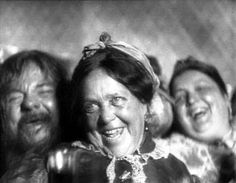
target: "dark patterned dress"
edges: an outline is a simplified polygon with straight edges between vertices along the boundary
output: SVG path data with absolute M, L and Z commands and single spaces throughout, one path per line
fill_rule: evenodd
M 183 163 L 171 154 L 168 152 L 168 144 L 164 141 L 158 140 L 154 140 L 148 135 L 141 147 L 134 154 L 118 158 L 110 156 L 105 156 L 93 149 L 93 147 L 84 145 L 79 141 L 72 144 L 73 151 L 68 150 L 61 159 L 65 163 L 57 170 L 50 171 L 50 181 L 59 183 L 64 182 L 71 182 L 102 183 L 173 183 L 190 183 L 194 182 L 192 177 Z
M 67 145 L 57 151 L 56 155 L 60 161 L 59 163 L 60 167 L 56 170 L 46 170 L 45 158 L 34 153 L 29 153 L 19 161 L 15 162 L 11 169 L 9 169 L 1 179 L 1 183 L 79 183 L 155 183 L 190 183 L 194 182 L 185 165 L 169 152 L 168 144 L 166 142 L 159 139 L 154 140 L 148 134 L 141 147 L 132 155 L 122 157 L 118 158 L 103 154 L 91 145 L 87 145 L 79 141 Z

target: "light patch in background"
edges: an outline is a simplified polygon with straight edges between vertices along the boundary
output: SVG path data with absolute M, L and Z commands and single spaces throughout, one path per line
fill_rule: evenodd
M 236 29 L 235 25 L 236 15 L 236 3 L 233 1 L 224 1 L 214 0 L 210 1 L 200 0 L 166 0 L 148 1 L 41 1 L 0 1 L 0 44 L 7 45 L 15 45 L 19 50 L 28 49 L 38 49 L 60 55 L 68 60 L 71 73 L 82 55 L 82 50 L 84 46 L 96 42 L 103 31 L 109 32 L 115 41 L 124 41 L 139 48 L 149 55 L 155 56 L 159 61 L 165 76 L 169 79 L 173 69 L 174 64 L 177 59 L 181 59 L 191 55 L 201 60 L 215 65 L 219 69 L 227 83 L 235 85 L 236 71 L 235 63 L 236 55 Z
M 9 57 L 9 56 L 18 52 L 19 50 L 19 48 L 15 46 L 11 45 L 1 45 L 0 43 L 0 63 L 3 63 L 5 59 Z

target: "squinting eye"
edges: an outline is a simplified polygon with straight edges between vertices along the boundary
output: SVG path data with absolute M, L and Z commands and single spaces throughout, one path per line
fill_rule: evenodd
M 207 86 L 201 86 L 197 87 L 196 91 L 197 89 L 197 91 L 202 93 L 210 91 L 212 88 L 213 87 Z
M 38 94 L 43 97 L 45 97 L 52 96 L 55 92 L 55 90 L 53 89 L 47 89 L 45 90 L 39 90 Z
M 85 103 L 83 106 L 83 110 L 87 113 L 91 113 L 95 112 L 99 110 L 99 106 L 95 103 Z
M 119 106 L 121 106 L 125 104 L 126 100 L 124 97 L 113 97 L 111 101 L 112 105 Z
M 23 97 L 25 97 L 21 94 L 11 94 L 7 96 L 7 103 L 11 105 L 11 104 L 16 105 L 14 104 L 19 104 L 23 101 Z
M 185 95 L 178 95 L 180 96 L 176 96 L 175 99 L 175 105 L 177 105 L 185 103 L 186 98 Z

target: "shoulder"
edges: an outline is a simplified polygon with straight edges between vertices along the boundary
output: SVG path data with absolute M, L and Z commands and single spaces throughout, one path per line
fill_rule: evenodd
M 156 154 L 160 157 L 158 158 L 152 158 L 156 160 L 158 159 L 161 160 L 157 163 L 163 164 L 162 166 L 166 167 L 170 170 L 174 170 L 176 173 L 180 175 L 180 174 L 187 173 L 188 175 L 188 171 L 185 165 L 182 161 L 172 154 L 169 144 L 169 141 L 165 139 L 154 139 L 155 145 L 156 143 L 156 147 L 154 150 L 155 154 Z
M 42 158 L 37 155 L 34 155 L 32 154 L 28 156 L 19 161 L 16 161 L 5 173 L 1 178 L 0 181 L 2 183 L 47 183 L 48 181 L 47 173 L 45 165 L 44 158 Z
M 168 138 L 171 153 L 183 162 L 184 162 L 191 174 L 197 175 L 197 176 L 202 178 L 204 180 L 214 180 L 213 182 L 215 181 L 218 175 L 218 170 L 217 168 L 214 160 L 212 154 L 209 149 L 210 146 L 206 144 L 196 141 L 181 134 L 176 133 L 171 135 L 169 139 Z

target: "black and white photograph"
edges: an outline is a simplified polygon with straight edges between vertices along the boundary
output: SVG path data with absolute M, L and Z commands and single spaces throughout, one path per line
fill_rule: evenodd
M 236 0 L 7 0 L 0 0 L 0 183 L 236 183 Z

